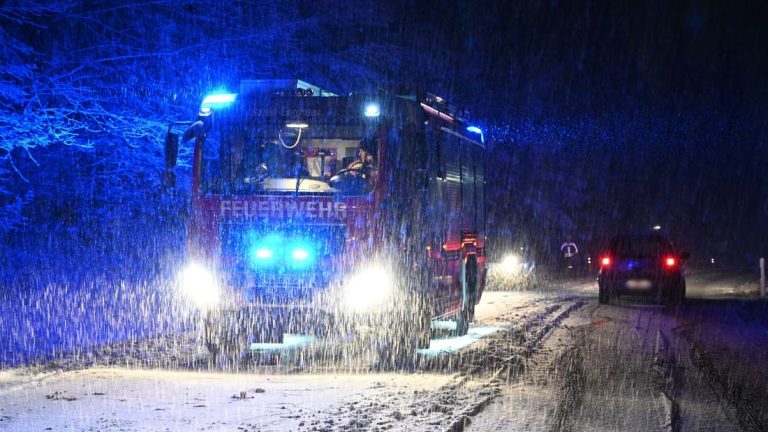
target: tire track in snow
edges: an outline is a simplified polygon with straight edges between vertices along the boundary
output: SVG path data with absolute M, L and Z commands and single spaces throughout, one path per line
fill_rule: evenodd
M 573 429 L 573 419 L 570 415 L 579 409 L 582 403 L 585 383 L 586 379 L 583 365 L 584 359 L 584 355 L 581 347 L 584 345 L 584 337 L 583 332 L 578 339 L 582 341 L 567 349 L 555 363 L 566 366 L 562 369 L 557 369 L 563 383 L 558 394 L 558 400 L 556 405 L 552 422 L 549 426 L 548 430 L 554 432 L 565 431 L 569 431 Z
M 486 375 L 485 384 L 495 389 L 492 394 L 467 406 L 450 424 L 445 430 L 449 432 L 461 432 L 471 422 L 471 418 L 478 414 L 500 394 L 499 388 L 501 384 L 510 382 L 513 378 L 525 372 L 525 360 L 534 354 L 550 332 L 575 311 L 588 303 L 584 300 L 573 301 L 569 299 L 565 304 L 559 303 L 548 305 L 532 314 L 527 320 L 502 332 L 488 337 L 483 346 L 476 347 L 465 373 L 476 375 L 484 370 L 488 370 L 493 364 L 493 373 Z M 479 365 L 471 359 L 485 359 Z
M 712 387 L 730 406 L 736 413 L 736 419 L 741 427 L 746 431 L 753 431 L 758 432 L 768 430 L 768 424 L 760 417 L 761 407 L 765 405 L 766 400 L 751 398 L 747 390 L 733 383 L 724 371 L 719 367 L 714 355 L 705 349 L 702 343 L 694 339 L 690 326 L 682 326 L 673 329 L 673 333 L 685 340 L 688 345 L 690 357 L 693 363 L 702 373 Z

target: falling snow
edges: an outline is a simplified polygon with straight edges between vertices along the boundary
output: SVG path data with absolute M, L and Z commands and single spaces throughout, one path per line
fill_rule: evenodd
M 760 3 L 578 2 L 342 1 L 326 4 L 297 1 L 244 2 L 24 0 L 0 4 L 0 414 L 0 430 L 480 431 L 671 430 L 768 430 L 768 311 L 758 262 L 768 254 L 768 120 L 766 7 Z M 613 260 L 608 240 L 617 233 L 650 231 L 671 238 L 670 256 L 688 285 L 684 301 L 660 303 L 646 295 L 599 296 L 597 277 Z M 635 272 L 620 288 L 633 289 L 653 282 Z

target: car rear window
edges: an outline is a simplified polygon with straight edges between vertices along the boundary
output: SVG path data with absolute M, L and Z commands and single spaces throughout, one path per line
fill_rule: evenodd
M 617 238 L 612 241 L 610 249 L 613 254 L 617 256 L 634 257 L 652 257 L 671 252 L 672 248 L 671 243 L 666 239 L 659 237 L 633 236 L 621 237 Z

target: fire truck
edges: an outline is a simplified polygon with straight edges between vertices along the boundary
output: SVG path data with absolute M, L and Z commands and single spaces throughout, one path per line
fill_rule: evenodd
M 218 93 L 205 96 L 195 121 L 171 123 L 166 138 L 166 187 L 174 187 L 179 145 L 192 146 L 191 205 L 188 227 L 187 266 L 180 274 L 180 290 L 204 313 L 205 343 L 213 355 L 228 350 L 246 350 L 255 342 L 282 343 L 285 333 L 337 332 L 341 334 L 369 331 L 383 339 L 412 349 L 429 347 L 431 325 L 435 320 L 455 321 L 455 334 L 466 335 L 486 279 L 485 241 L 484 140 L 482 130 L 468 121 L 465 113 L 433 94 L 397 95 L 384 90 L 336 95 L 302 80 L 243 80 L 237 93 Z

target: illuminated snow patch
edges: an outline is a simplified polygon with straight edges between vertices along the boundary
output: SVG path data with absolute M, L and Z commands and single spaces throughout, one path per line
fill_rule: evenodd
M 295 349 L 305 347 L 315 341 L 315 337 L 307 335 L 289 334 L 284 335 L 283 343 L 251 343 L 251 351 L 271 351 Z
M 475 327 L 470 329 L 467 335 L 458 337 L 453 337 L 436 339 L 432 339 L 430 343 L 430 348 L 418 350 L 418 353 L 428 356 L 436 356 L 441 354 L 455 352 L 463 348 L 468 346 L 486 336 L 504 330 L 502 327 L 492 327 Z M 433 328 L 438 328 L 435 324 L 439 323 L 433 323 Z
M 456 322 L 454 321 L 433 321 L 431 325 L 431 328 L 435 330 L 447 330 L 451 331 L 456 329 Z

